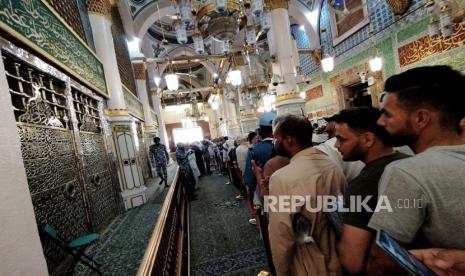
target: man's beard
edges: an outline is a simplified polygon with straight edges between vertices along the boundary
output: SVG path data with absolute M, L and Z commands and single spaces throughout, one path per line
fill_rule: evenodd
M 413 131 L 413 128 L 410 122 L 406 122 L 406 123 L 403 128 L 398 131 L 396 132 L 398 133 L 388 133 L 389 135 L 386 145 L 389 146 L 394 147 L 398 147 L 406 145 L 412 148 L 412 150 L 418 138 L 418 134 L 417 136 Z
M 276 144 L 275 146 L 276 154 L 280 156 L 291 158 L 290 154 L 287 152 L 281 144 Z
M 365 154 L 361 148 L 359 144 L 357 144 L 349 153 L 343 156 L 343 160 L 346 161 L 356 161 L 363 160 Z

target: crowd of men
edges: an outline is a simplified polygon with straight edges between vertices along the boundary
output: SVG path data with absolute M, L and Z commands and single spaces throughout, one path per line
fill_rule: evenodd
M 227 172 L 231 183 L 237 187 L 241 197 L 246 197 L 251 211 L 251 224 L 258 224 L 262 232 L 272 274 L 277 275 L 405 275 L 404 269 L 375 243 L 377 232 L 385 232 L 438 275 L 465 275 L 465 107 L 465 76 L 447 66 L 417 67 L 388 78 L 385 83 L 385 90 L 379 108 L 367 107 L 346 109 L 328 119 L 324 131 L 328 140 L 315 142 L 314 127 L 306 118 L 292 115 L 276 116 L 268 111 L 259 118 L 259 129 L 246 137 L 233 140 L 225 137 L 214 140 L 211 144 L 212 152 L 211 156 L 220 171 Z M 317 197 L 330 196 L 342 198 L 342 206 L 351 210 L 343 213 L 328 212 L 317 208 Z M 296 197 L 301 201 L 292 210 L 276 208 L 284 205 L 280 200 Z M 366 208 L 352 210 L 353 198 L 366 199 Z M 382 200 L 392 208 L 377 208 Z M 342 217 L 341 226 L 336 220 Z

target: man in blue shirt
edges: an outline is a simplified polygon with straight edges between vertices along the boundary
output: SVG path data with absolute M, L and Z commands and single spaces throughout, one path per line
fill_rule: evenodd
M 244 175 L 245 184 L 248 186 L 251 191 L 256 191 L 257 182 L 254 174 L 252 170 L 252 159 L 262 168 L 268 160 L 272 158 L 275 154 L 273 144 L 273 140 L 272 123 L 276 116 L 276 114 L 272 112 L 265 112 L 260 116 L 259 121 L 259 135 L 262 137 L 262 141 L 249 150 L 246 161 L 246 165 Z

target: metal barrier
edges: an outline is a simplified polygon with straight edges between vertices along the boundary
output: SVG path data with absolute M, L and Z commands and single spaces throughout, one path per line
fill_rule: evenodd
M 183 181 L 178 168 L 164 202 L 155 228 L 146 250 L 141 264 L 136 276 L 161 275 L 190 275 L 189 252 L 189 205 L 182 181 Z

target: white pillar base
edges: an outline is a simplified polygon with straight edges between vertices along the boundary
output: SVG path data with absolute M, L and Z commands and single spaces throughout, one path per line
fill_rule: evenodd
M 258 118 L 254 117 L 256 118 L 251 118 L 241 119 L 240 122 L 241 130 L 243 135 L 247 135 L 250 131 L 255 131 L 259 126 L 258 122 Z
M 147 201 L 147 194 L 146 196 L 147 191 L 147 187 L 143 186 L 139 187 L 132 190 L 126 190 L 121 193 L 124 202 L 125 208 L 126 210 L 145 204 Z
M 275 106 L 277 110 L 277 114 L 278 116 L 284 114 L 291 114 L 300 116 L 303 115 L 305 116 L 305 100 L 304 100 L 300 98 L 294 98 L 296 99 L 291 99 L 278 102 L 277 102 Z
M 228 136 L 231 136 L 236 137 L 241 135 L 241 128 L 237 125 L 233 125 L 235 126 L 228 126 L 227 130 Z

